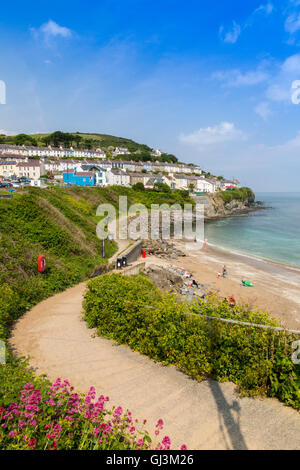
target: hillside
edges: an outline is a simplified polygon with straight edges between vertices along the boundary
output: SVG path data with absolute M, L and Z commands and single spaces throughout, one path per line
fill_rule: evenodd
M 102 259 L 101 243 L 96 234 L 96 226 L 100 218 L 96 216 L 96 209 L 100 203 L 110 203 L 117 207 L 119 194 L 128 195 L 128 203 L 141 202 L 148 206 L 152 203 L 176 203 L 190 202 L 189 196 L 182 192 L 167 194 L 154 192 L 150 193 L 136 191 L 132 189 L 114 186 L 106 188 L 58 188 L 44 189 L 32 188 L 16 193 L 13 199 L 0 199 L 0 329 L 0 339 L 6 336 L 13 321 L 32 306 L 43 299 L 89 277 L 97 265 L 106 261 Z M 37 271 L 37 259 L 40 254 L 46 254 L 47 270 L 43 275 Z M 111 256 L 116 248 L 116 244 L 106 241 L 106 255 Z
M 108 149 L 110 147 L 127 147 L 132 153 L 138 150 L 145 151 L 151 151 L 151 148 L 144 144 L 138 143 L 130 139 L 106 134 L 94 133 L 84 133 L 78 132 L 64 133 L 57 131 L 54 133 L 22 134 L 18 134 L 17 136 L 1 136 L 1 141 L 11 144 L 18 144 L 15 138 L 19 139 L 21 145 L 31 144 L 41 146 L 45 145 L 55 133 L 57 138 L 57 143 L 63 143 L 64 139 L 64 136 L 71 136 L 70 141 L 73 145 L 82 147 L 87 146 L 98 146 L 104 149 Z

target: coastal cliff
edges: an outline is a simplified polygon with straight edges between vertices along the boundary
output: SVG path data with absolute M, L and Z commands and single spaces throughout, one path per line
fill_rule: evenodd
M 212 194 L 208 194 L 204 196 L 195 196 L 194 198 L 196 203 L 204 204 L 204 214 L 206 220 L 211 220 L 220 218 L 236 216 L 246 214 L 252 211 L 257 210 L 263 208 L 263 204 L 259 202 L 255 202 L 255 194 L 251 191 L 246 197 L 242 198 L 235 198 L 233 194 L 232 197 L 228 197 L 227 194 L 218 193 Z

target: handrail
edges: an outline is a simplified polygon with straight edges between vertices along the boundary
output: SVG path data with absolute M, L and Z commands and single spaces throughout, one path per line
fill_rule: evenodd
M 245 326 L 256 327 L 266 329 L 270 329 L 276 331 L 283 331 L 283 332 L 295 334 L 300 335 L 300 331 L 299 330 L 295 330 L 287 329 L 280 327 L 274 327 L 269 325 L 265 325 L 247 322 L 239 321 L 237 320 L 227 319 L 220 317 L 208 316 L 200 314 L 189 312 L 185 312 L 186 315 L 188 315 L 215 320 L 228 323 L 237 324 Z M 151 306 L 145 306 L 148 308 L 155 309 L 155 307 Z
M 247 322 L 239 321 L 238 320 L 226 319 L 220 317 L 208 316 L 189 312 L 185 312 L 185 314 L 200 317 L 219 321 L 224 322 L 242 325 L 245 326 L 256 327 L 265 329 L 269 329 L 277 331 L 283 331 L 283 332 L 295 334 L 300 335 L 300 331 L 298 330 L 293 330 L 287 329 L 280 327 L 274 327 L 269 325 L 265 325 Z

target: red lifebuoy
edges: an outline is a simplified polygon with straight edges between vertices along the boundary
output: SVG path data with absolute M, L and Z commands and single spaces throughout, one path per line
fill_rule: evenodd
M 46 258 L 44 254 L 43 254 L 38 257 L 38 268 L 39 272 L 43 273 L 46 269 Z

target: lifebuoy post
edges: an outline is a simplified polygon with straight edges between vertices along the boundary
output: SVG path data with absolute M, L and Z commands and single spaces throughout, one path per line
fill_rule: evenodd
M 38 257 L 38 269 L 40 273 L 43 273 L 46 269 L 46 258 L 44 254 L 43 254 Z

